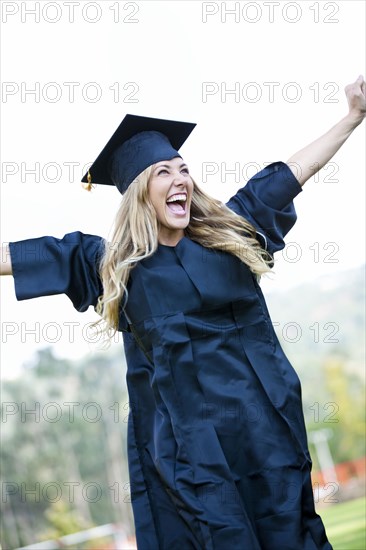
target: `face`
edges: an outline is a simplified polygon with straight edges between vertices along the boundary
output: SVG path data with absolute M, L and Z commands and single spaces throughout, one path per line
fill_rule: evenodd
M 190 207 L 193 189 L 193 181 L 189 174 L 188 167 L 180 157 L 176 157 L 169 161 L 163 161 L 156 164 L 152 172 L 149 182 L 149 196 L 156 212 L 159 224 L 159 233 L 158 238 L 160 243 L 172 246 L 175 246 L 184 235 L 184 230 L 188 225 L 190 218 Z

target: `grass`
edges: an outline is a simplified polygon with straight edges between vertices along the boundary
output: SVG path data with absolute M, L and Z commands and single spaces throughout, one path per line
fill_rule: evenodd
M 366 550 L 366 524 L 365 520 L 366 514 L 366 498 L 359 498 L 354 500 L 329 507 L 319 511 L 325 526 L 328 538 L 332 545 L 334 550 Z

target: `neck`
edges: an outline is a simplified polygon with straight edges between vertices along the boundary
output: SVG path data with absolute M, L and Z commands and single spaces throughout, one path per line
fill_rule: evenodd
M 184 230 L 169 230 L 165 228 L 159 231 L 158 239 L 158 242 L 163 245 L 170 246 L 176 246 L 180 240 L 184 237 Z

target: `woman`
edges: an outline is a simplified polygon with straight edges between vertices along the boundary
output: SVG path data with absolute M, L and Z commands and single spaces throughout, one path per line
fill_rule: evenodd
M 123 330 L 131 411 L 129 419 L 129 468 L 138 547 L 143 550 L 167 549 L 331 550 L 320 517 L 315 513 L 310 475 L 311 466 L 302 411 L 299 379 L 285 356 L 274 333 L 257 279 L 270 268 L 273 253 L 284 247 L 283 238 L 297 219 L 292 201 L 306 181 L 328 162 L 365 116 L 365 82 L 361 77 L 345 88 L 350 112 L 323 136 L 290 158 L 287 163 L 275 162 L 257 174 L 225 206 L 204 194 L 196 185 L 178 151 L 194 125 L 149 119 L 127 117 L 90 169 L 89 181 L 116 185 L 124 195 L 110 244 L 98 237 L 74 232 L 60 240 L 48 237 L 10 244 L 11 261 L 3 271 L 14 275 L 18 300 L 65 292 L 80 312 L 94 304 L 101 316 L 106 331 Z

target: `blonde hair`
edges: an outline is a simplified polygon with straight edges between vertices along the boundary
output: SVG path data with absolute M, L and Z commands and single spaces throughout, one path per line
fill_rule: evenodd
M 97 311 L 102 317 L 97 323 L 104 323 L 103 332 L 110 337 L 117 331 L 121 304 L 125 304 L 128 298 L 127 285 L 130 273 L 137 263 L 150 256 L 157 250 L 159 225 L 155 210 L 149 198 L 148 184 L 154 165 L 143 171 L 129 187 L 125 193 L 115 219 L 111 241 L 105 243 L 105 250 L 100 266 L 100 272 L 104 293 L 98 300 Z M 255 228 L 247 220 L 236 214 L 222 203 L 208 195 L 193 181 L 193 190 L 191 202 L 190 221 L 185 231 L 186 236 L 205 247 L 231 253 L 245 263 L 255 275 L 260 276 L 269 271 L 272 258 L 261 247 L 256 238 Z

